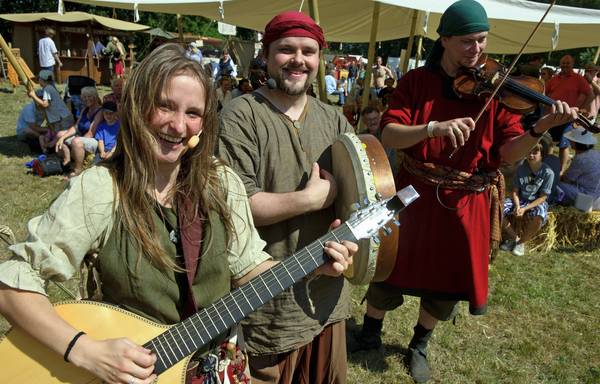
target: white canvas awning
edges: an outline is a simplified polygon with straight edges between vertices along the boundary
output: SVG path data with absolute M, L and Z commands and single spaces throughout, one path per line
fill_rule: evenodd
M 243 27 L 261 31 L 269 20 L 277 13 L 288 10 L 297 10 L 302 2 L 302 12 L 309 13 L 308 1 L 288 0 L 225 0 L 221 2 L 213 0 L 179 0 L 175 2 L 164 0 L 67 0 L 72 2 L 134 10 L 189 15 L 198 15 Z M 531 42 L 525 52 L 536 52 L 583 47 L 597 47 L 600 43 L 600 10 L 560 6 L 554 6 L 543 25 Z M 545 11 L 548 5 L 524 0 L 479 0 L 486 9 L 490 19 L 491 29 L 487 51 L 493 53 L 516 53 Z M 455 0 L 377 0 L 381 3 L 377 36 L 378 41 L 409 37 L 413 11 L 418 10 L 416 34 L 433 39 L 438 38 L 436 30 L 441 14 Z M 320 21 L 328 41 L 351 42 L 368 42 L 370 33 L 373 8 L 373 0 L 318 0 Z M 553 48 L 553 37 L 558 31 L 558 38 Z M 424 31 L 425 19 L 428 19 L 428 29 Z M 221 3 L 223 13 L 221 18 Z

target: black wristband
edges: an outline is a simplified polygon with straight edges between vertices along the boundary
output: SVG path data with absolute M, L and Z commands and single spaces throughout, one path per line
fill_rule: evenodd
M 69 362 L 68 357 L 70 353 L 70 352 L 77 341 L 81 336 L 85 334 L 85 332 L 81 331 L 77 333 L 69 343 L 67 347 L 63 357 L 65 362 Z
M 528 130 L 528 131 L 530 135 L 534 138 L 538 138 L 542 137 L 545 133 L 546 132 L 540 132 L 542 133 L 535 132 L 534 127 L 533 127 Z

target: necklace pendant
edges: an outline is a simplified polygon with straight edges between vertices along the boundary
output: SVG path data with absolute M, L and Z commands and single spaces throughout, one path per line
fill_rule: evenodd
M 174 243 L 176 244 L 178 241 L 178 234 L 176 230 L 174 229 L 170 231 L 169 236 L 169 240 Z

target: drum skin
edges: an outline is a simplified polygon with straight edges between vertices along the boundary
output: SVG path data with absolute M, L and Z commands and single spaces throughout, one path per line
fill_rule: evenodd
M 365 204 L 365 200 L 372 202 L 376 201 L 379 194 L 381 198 L 392 197 L 396 192 L 393 174 L 384 149 L 378 139 L 371 134 L 358 135 L 347 133 L 340 136 L 332 146 L 333 167 L 332 171 L 337 184 L 337 196 L 335 201 L 336 215 L 343 220 L 347 220 L 354 210 L 353 205 L 358 202 L 362 208 Z M 346 278 L 353 284 L 360 285 L 386 280 L 394 267 L 398 244 L 398 226 L 390 225 L 391 233 L 387 237 L 381 229 L 379 234 L 380 244 L 371 239 L 359 240 L 359 250 L 354 257 L 353 264 L 345 273 Z

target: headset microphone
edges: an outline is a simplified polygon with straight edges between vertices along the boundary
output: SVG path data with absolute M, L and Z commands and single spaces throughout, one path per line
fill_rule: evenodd
M 188 149 L 192 149 L 196 147 L 198 145 L 199 141 L 199 137 L 202 132 L 201 130 L 199 133 L 189 138 L 186 145 Z
M 269 89 L 277 89 L 277 83 L 275 79 L 271 78 L 270 77 L 267 81 L 267 85 Z

